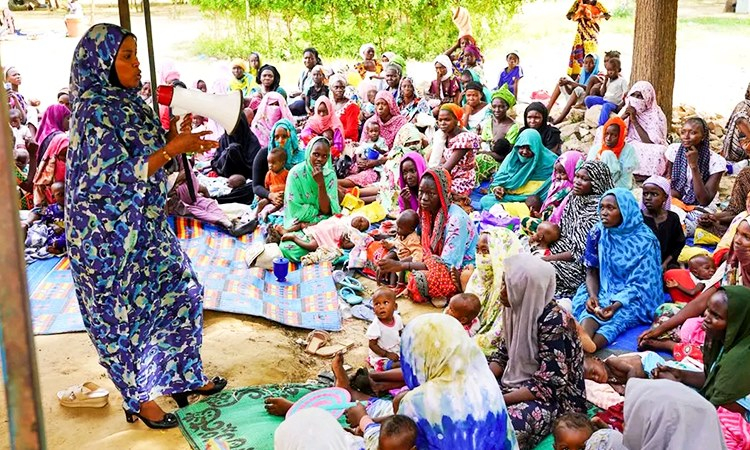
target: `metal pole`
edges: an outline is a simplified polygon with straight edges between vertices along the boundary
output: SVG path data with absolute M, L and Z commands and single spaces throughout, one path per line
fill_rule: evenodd
M 154 50 L 153 45 L 152 26 L 151 21 L 150 0 L 143 0 L 144 17 L 145 23 L 149 63 L 151 84 L 152 88 L 152 104 L 157 114 L 159 106 L 157 95 L 157 86 Z M 189 195 L 194 203 L 196 200 L 196 193 L 192 178 L 188 172 L 191 168 L 186 154 L 181 154 L 181 160 Z
M 3 104 L 0 108 L 0 196 L 4 201 L 0 202 L 0 217 L 7 218 L 0 221 L 0 287 L 0 330 L 2 330 L 2 350 L 4 357 L 4 372 L 10 441 L 12 449 L 37 450 L 45 449 L 44 429 L 31 320 L 30 306 L 27 291 L 26 266 L 23 256 L 20 223 L 17 200 L 18 192 L 10 169 L 14 163 L 12 155 L 12 134 L 8 124 L 8 102 L 7 95 L 3 89 L 0 100 Z
M 131 23 L 129 7 L 129 0 L 118 0 L 118 8 L 119 12 L 120 26 L 128 30 L 132 31 L 131 27 Z

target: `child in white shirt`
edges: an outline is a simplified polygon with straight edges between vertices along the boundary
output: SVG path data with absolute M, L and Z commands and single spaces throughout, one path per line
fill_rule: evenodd
M 369 355 L 367 361 L 376 371 L 383 371 L 400 367 L 400 336 L 404 326 L 400 317 L 396 311 L 397 307 L 395 293 L 389 288 L 381 287 L 374 294 L 372 299 L 374 312 L 376 317 L 366 331 L 366 336 L 369 340 Z
M 599 119 L 598 126 L 602 126 L 608 121 L 611 112 L 617 112 L 624 103 L 624 97 L 628 90 L 628 82 L 621 75 L 621 63 L 619 58 L 611 58 L 605 65 L 607 76 L 603 87 L 604 93 L 603 97 L 591 95 L 585 98 L 586 109 L 596 105 L 602 105 L 602 110 Z

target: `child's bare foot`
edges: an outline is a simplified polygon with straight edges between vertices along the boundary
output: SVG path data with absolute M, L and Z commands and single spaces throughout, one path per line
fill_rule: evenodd
M 459 269 L 451 269 L 451 279 L 455 287 L 458 292 L 462 292 L 461 279 L 461 273 Z
M 270 397 L 265 399 L 265 408 L 268 413 L 272 415 L 279 416 L 285 416 L 286 414 L 293 405 L 293 403 L 286 399 L 278 397 Z

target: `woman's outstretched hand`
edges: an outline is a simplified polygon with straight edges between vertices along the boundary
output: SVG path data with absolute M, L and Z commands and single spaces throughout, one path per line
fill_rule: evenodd
M 168 142 L 167 147 L 171 147 L 171 149 L 167 151 L 173 156 L 185 153 L 204 153 L 212 149 L 220 147 L 218 141 L 208 140 L 203 139 L 203 137 L 211 134 L 211 131 L 202 131 L 204 132 L 195 133 L 189 132 L 177 134 L 173 139 Z

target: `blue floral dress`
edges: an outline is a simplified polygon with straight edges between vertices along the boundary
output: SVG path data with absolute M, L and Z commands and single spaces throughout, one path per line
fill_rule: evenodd
M 166 211 L 166 176 L 163 169 L 148 177 L 148 156 L 165 145 L 165 135 L 155 114 L 138 95 L 138 89 L 126 89 L 113 85 L 110 80 L 116 54 L 122 42 L 130 33 L 115 25 L 99 24 L 89 30 L 75 49 L 71 77 L 71 132 L 66 174 L 66 229 L 73 279 L 85 327 L 98 353 L 100 360 L 123 397 L 125 408 L 138 413 L 141 403 L 163 395 L 197 389 L 207 383 L 199 353 L 202 337 L 202 289 L 189 262 L 167 220 Z

